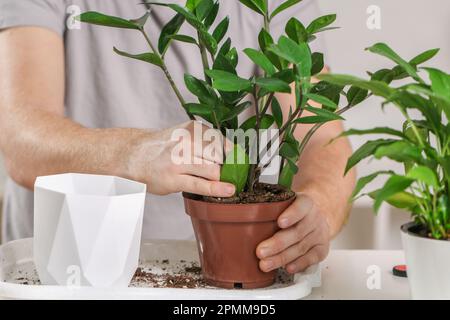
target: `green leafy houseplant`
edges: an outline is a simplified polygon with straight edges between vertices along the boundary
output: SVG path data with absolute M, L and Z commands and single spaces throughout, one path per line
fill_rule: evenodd
M 144 27 L 150 16 L 149 11 L 139 19 L 129 20 L 96 12 L 85 12 L 78 18 L 83 22 L 110 27 L 136 30 L 142 34 L 149 47 L 149 52 L 133 54 L 114 48 L 115 53 L 128 58 L 141 60 L 159 68 L 164 72 L 181 105 L 190 119 L 202 118 L 225 135 L 228 129 L 254 129 L 258 132 L 277 125 L 281 139 L 279 153 L 282 158 L 278 184 L 288 190 L 291 188 L 294 176 L 298 171 L 297 163 L 308 142 L 316 131 L 325 123 L 343 119 L 341 114 L 362 102 L 368 95 L 367 90 L 361 90 L 354 86 L 344 93 L 342 85 L 324 81 L 313 83 L 312 78 L 320 73 L 324 67 L 324 57 L 322 53 L 311 51 L 309 43 L 315 40 L 318 33 L 328 30 L 337 17 L 329 14 L 318 18 L 306 26 L 294 17 L 287 21 L 284 35 L 275 41 L 270 31 L 270 24 L 281 12 L 301 2 L 301 0 L 287 0 L 273 11 L 269 12 L 268 0 L 240 0 L 240 2 L 260 17 L 265 24 L 257 36 L 260 48 L 246 48 L 243 54 L 262 70 L 262 75 L 249 78 L 242 77 L 237 74 L 236 68 L 240 59 L 240 54 L 232 44 L 232 39 L 226 36 L 229 25 L 229 17 L 216 22 L 221 1 L 207 0 L 187 0 L 185 7 L 172 3 L 146 2 L 148 10 L 158 6 L 173 10 L 175 16 L 163 27 L 157 44 L 152 43 Z M 197 101 L 187 102 L 175 82 L 165 61 L 165 56 L 174 40 L 198 47 L 204 71 L 204 77 L 200 79 L 186 73 L 184 77 L 186 88 L 197 97 Z M 236 144 L 234 151 L 228 157 L 222 167 L 221 180 L 235 184 L 238 195 L 242 191 L 253 192 L 263 168 L 259 151 L 256 163 L 251 163 L 247 160 L 237 164 L 229 160 L 244 153 L 244 159 L 248 159 L 251 145 L 240 146 Z M 280 104 L 275 95 L 279 93 L 290 93 L 295 92 L 296 105 L 292 106 L 288 117 L 283 117 Z M 313 124 L 314 126 L 301 142 L 294 137 L 294 131 L 298 125 Z M 254 115 L 242 123 L 238 122 L 238 117 L 245 109 L 254 107 Z M 179 32 L 185 23 L 195 30 L 196 37 L 192 37 Z M 257 151 L 261 149 L 259 134 L 252 142 Z M 348 99 L 344 108 L 339 108 L 342 94 Z M 315 101 L 324 107 L 318 108 L 310 105 L 310 101 Z
M 437 69 L 418 66 L 434 57 L 438 53 L 438 49 L 426 51 L 409 61 L 404 60 L 386 44 L 379 43 L 367 49 L 371 52 L 387 57 L 396 64 L 392 69 L 383 69 L 370 74 L 371 80 L 365 80 L 345 75 L 322 75 L 321 79 L 340 86 L 353 86 L 363 90 L 369 90 L 371 95 L 382 97 L 385 101 L 382 105 L 393 104 L 400 110 L 405 119 L 402 130 L 382 127 L 365 130 L 349 130 L 341 136 L 362 135 L 385 135 L 385 138 L 369 141 L 356 151 L 349 160 L 346 170 L 350 170 L 362 160 L 372 156 L 378 159 L 387 158 L 404 164 L 404 173 L 400 174 L 392 171 L 380 171 L 360 179 L 354 192 L 354 199 L 364 195 L 363 189 L 380 175 L 389 177 L 383 187 L 369 194 L 374 200 L 374 210 L 378 211 L 382 203 L 386 202 L 398 208 L 405 209 L 411 212 L 416 223 L 424 229 L 427 236 L 441 240 L 448 240 L 450 236 L 450 208 L 449 204 L 450 186 L 450 118 L 450 75 Z M 391 84 L 399 80 L 404 80 L 401 84 L 395 87 Z M 423 78 L 423 74 L 428 75 L 429 81 Z M 421 115 L 413 118 L 412 113 Z

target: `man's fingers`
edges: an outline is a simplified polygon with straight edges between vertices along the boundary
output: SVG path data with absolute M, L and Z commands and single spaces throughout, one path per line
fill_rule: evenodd
M 290 263 L 286 267 L 286 271 L 291 274 L 293 274 L 304 271 L 311 266 L 321 262 L 325 259 L 329 251 L 329 245 L 317 245 L 301 257 Z
M 299 194 L 298 197 L 292 205 L 281 214 L 278 220 L 278 224 L 280 228 L 285 229 L 290 227 L 297 223 L 310 213 L 314 206 L 313 201 L 309 197 L 305 195 Z
M 259 259 L 267 258 L 275 255 L 290 247 L 296 243 L 303 240 L 310 232 L 314 230 L 314 226 L 309 220 L 307 216 L 302 221 L 295 226 L 288 229 L 282 230 L 278 232 L 271 238 L 262 242 L 258 247 L 256 252 Z
M 181 173 L 193 176 L 201 177 L 213 181 L 220 181 L 220 175 L 221 169 L 220 165 L 213 163 L 209 161 L 197 158 L 193 160 L 198 160 L 200 164 L 196 164 L 184 165 Z
M 294 244 L 279 254 L 264 259 L 260 261 L 260 266 L 261 270 L 265 272 L 269 272 L 275 269 L 286 266 L 287 264 L 304 255 L 313 247 L 320 241 L 318 241 L 319 235 L 317 231 L 314 231 L 305 236 L 303 240 Z
M 182 175 L 179 182 L 180 189 L 179 191 L 192 193 L 205 196 L 220 197 L 232 197 L 235 193 L 235 188 L 232 184 L 215 181 L 209 181 L 202 178 L 186 175 Z

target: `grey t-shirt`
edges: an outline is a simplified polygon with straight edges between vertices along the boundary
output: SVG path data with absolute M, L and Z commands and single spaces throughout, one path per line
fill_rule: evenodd
M 140 17 L 146 9 L 135 0 L 0 0 L 0 29 L 18 26 L 37 26 L 47 28 L 57 33 L 63 38 L 65 45 L 66 88 L 65 97 L 65 113 L 71 119 L 87 127 L 96 128 L 125 127 L 161 129 L 170 127 L 188 120 L 161 71 L 157 68 L 139 61 L 133 61 L 118 56 L 112 52 L 113 45 L 125 51 L 136 53 L 147 52 L 148 48 L 140 33 L 132 30 L 114 29 L 82 24 L 80 29 L 71 20 L 74 14 L 92 10 L 130 19 Z M 191 239 L 193 235 L 190 221 L 183 208 L 181 196 L 177 194 L 162 197 L 148 194 L 146 204 L 143 237 L 149 239 Z M 15 183 L 12 179 L 7 179 L 4 202 L 3 241 L 33 236 L 33 193 Z M 234 46 L 240 51 L 248 47 L 257 48 L 257 35 L 262 26 L 262 20 L 236 0 L 221 1 L 220 18 L 228 15 L 231 19 L 229 34 L 232 38 Z M 175 42 L 167 55 L 167 64 L 185 97 L 194 98 L 184 89 L 183 76 L 186 72 L 199 76 L 202 72 L 201 62 L 196 47 Z M 306 24 L 320 15 L 316 4 L 313 0 L 306 0 L 299 5 L 278 16 L 272 25 L 273 31 L 277 36 L 281 35 L 288 16 L 293 14 Z M 153 11 L 149 22 L 146 28 L 155 43 L 162 27 L 174 13 L 167 8 L 156 7 Z M 255 72 L 250 61 L 242 54 L 238 69 L 241 74 L 248 76 Z M 314 43 L 313 50 L 324 52 L 323 44 L 319 41 Z M 285 0 L 270 0 L 270 4 L 273 8 Z M 192 34 L 191 28 L 187 25 L 181 30 L 186 34 Z M 172 1 L 182 4 L 185 0 Z

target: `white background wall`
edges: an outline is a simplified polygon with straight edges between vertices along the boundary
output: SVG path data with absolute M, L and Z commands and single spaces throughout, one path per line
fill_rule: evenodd
M 377 42 L 387 42 L 402 56 L 408 59 L 423 51 L 432 48 L 442 48 L 438 57 L 434 59 L 430 65 L 450 71 L 450 0 L 318 0 L 324 13 L 338 13 L 338 24 L 342 29 L 325 33 L 328 49 L 327 64 L 331 66 L 333 72 L 340 73 L 348 73 L 364 77 L 367 70 L 376 70 L 392 66 L 387 60 L 364 51 L 365 48 Z M 400 224 L 409 219 L 406 213 L 390 212 L 386 206 L 378 218 L 374 217 L 370 207 L 370 201 L 363 201 L 356 205 L 349 222 L 343 232 L 335 242 L 334 246 L 340 248 L 399 248 L 400 244 L 398 228 Z M 378 100 L 374 99 L 347 115 L 347 126 L 355 128 L 366 128 L 376 126 L 388 126 L 401 127 L 401 116 L 390 107 L 387 114 L 380 111 Z M 369 30 L 365 24 L 369 16 L 366 12 L 367 8 L 372 5 L 378 5 L 381 10 L 381 30 Z M 375 163 L 365 163 L 359 167 L 359 174 L 364 175 L 378 168 L 384 168 L 391 163 L 377 162 Z M 0 160 L 0 194 L 2 193 L 5 174 Z M 352 142 L 355 148 L 361 145 L 365 138 L 353 138 Z

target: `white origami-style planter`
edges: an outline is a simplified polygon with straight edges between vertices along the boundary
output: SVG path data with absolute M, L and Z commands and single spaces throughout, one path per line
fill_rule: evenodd
M 117 177 L 79 174 L 63 174 L 36 178 L 34 194 L 34 259 L 41 282 L 47 285 L 91 286 L 105 288 L 122 288 L 128 286 L 138 266 L 139 255 L 146 191 L 146 185 Z
M 413 222 L 402 226 L 402 238 L 408 271 L 408 276 L 412 298 L 416 300 L 450 300 L 450 274 L 449 270 L 450 262 L 450 241 L 446 241 L 438 240 L 422 237 L 415 232 L 417 228 Z

